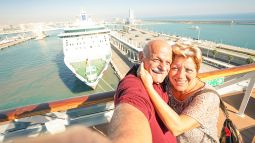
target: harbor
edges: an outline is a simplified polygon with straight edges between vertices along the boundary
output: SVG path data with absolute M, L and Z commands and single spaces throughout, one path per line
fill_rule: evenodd
M 31 112 L 50 111 L 55 111 L 48 116 L 56 116 L 60 119 L 70 118 L 68 126 L 75 124 L 85 124 L 103 132 L 105 131 L 113 110 L 112 100 L 114 92 L 120 79 L 122 79 L 133 64 L 139 63 L 138 58 L 138 52 L 141 51 L 146 41 L 159 38 L 171 41 L 183 40 L 182 37 L 177 37 L 160 33 L 156 33 L 133 27 L 128 26 L 118 31 L 111 31 L 110 37 L 112 56 L 111 64 L 100 81 L 96 89 L 92 90 L 82 82 L 77 79 L 68 69 L 65 65 L 63 60 L 64 58 L 61 40 L 57 38 L 58 30 L 54 34 L 43 40 L 33 40 L 20 43 L 11 47 L 6 50 L 1 51 L 1 56 L 5 69 L 0 69 L 1 75 L 0 81 L 6 80 L 5 84 L 0 83 L 4 92 L 0 93 L 2 97 L 6 97 L 1 104 L 2 111 L 15 108 L 25 108 Z M 254 93 L 251 94 L 250 101 L 245 110 L 244 117 L 242 117 L 237 114 L 241 111 L 237 105 L 241 105 L 241 102 L 245 96 L 241 93 L 246 89 L 247 85 L 240 84 L 239 91 L 235 91 L 238 95 L 226 93 L 223 100 L 226 100 L 228 108 L 232 111 L 230 116 L 237 124 L 238 128 L 242 130 L 246 141 L 250 141 L 253 139 L 254 127 L 253 107 L 251 103 L 254 103 Z M 208 57 L 206 52 L 202 55 L 208 60 L 203 63 L 200 73 L 211 72 L 223 69 L 239 67 L 209 56 Z M 19 55 L 9 63 L 7 62 L 12 54 Z M 199 47 L 207 44 L 195 40 L 191 42 L 195 42 Z M 36 116 L 37 120 L 45 120 L 45 116 Z M 36 124 L 39 122 L 30 117 L 32 123 Z M 219 125 L 223 122 L 223 117 L 221 113 Z M 62 112 L 56 112 L 60 110 L 63 111 L 68 110 L 68 115 Z M 77 108 L 82 104 L 86 104 L 82 109 Z M 62 100 L 66 105 L 59 107 Z M 19 106 L 17 106 L 14 99 L 18 99 Z M 20 122 L 26 122 L 28 119 L 20 119 Z M 93 102 L 94 103 L 86 103 L 88 99 Z M 10 63 L 17 66 L 11 68 Z M 75 102 L 78 98 L 80 102 Z M 26 116 L 23 112 L 21 116 Z M 26 63 L 31 65 L 25 66 Z M 15 89 L 11 88 L 15 85 Z M 208 64 L 209 59 L 211 63 Z M 72 103 L 73 100 L 76 104 Z M 11 126 L 8 127 L 12 130 Z M 254 69 L 250 67 L 248 69 Z M 18 114 L 14 116 L 18 117 Z M 40 53 L 37 55 L 33 54 Z
M 111 91 L 115 89 L 119 81 L 119 79 L 110 65 L 107 70 L 106 70 L 96 89 L 94 91 L 78 79 L 75 76 L 66 66 L 64 63 L 64 57 L 62 47 L 62 40 L 56 36 L 62 31 L 58 31 L 54 31 L 47 38 L 40 40 L 32 39 L 12 46 L 0 51 L 0 66 L 1 64 L 0 73 L 1 98 L 0 106 L 0 110 L 4 110 L 33 104 L 37 104 L 69 98 L 103 92 Z

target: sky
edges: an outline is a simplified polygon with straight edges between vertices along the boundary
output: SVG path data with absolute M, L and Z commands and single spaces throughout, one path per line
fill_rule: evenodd
M 117 18 L 127 18 L 129 13 L 129 7 L 133 10 L 136 18 L 161 17 L 200 15 L 230 14 L 247 13 L 255 13 L 255 0 L 0 0 L 0 25 L 7 24 L 16 24 L 32 22 L 66 21 L 71 19 L 75 19 L 76 15 L 77 17 L 83 8 L 87 12 L 94 17 L 102 19 Z

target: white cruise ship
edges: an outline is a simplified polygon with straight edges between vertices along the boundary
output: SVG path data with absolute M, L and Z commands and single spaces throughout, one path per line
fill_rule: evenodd
M 109 39 L 109 35 L 110 31 L 102 25 L 97 24 L 93 22 L 91 18 L 83 11 L 81 14 L 79 23 L 76 26 L 64 29 L 64 32 L 57 36 L 63 39 L 63 43 L 64 61 L 66 65 L 75 75 L 79 79 L 89 86 L 93 89 L 95 89 L 99 81 L 102 77 L 104 72 L 108 67 L 109 63 L 111 59 L 111 48 Z

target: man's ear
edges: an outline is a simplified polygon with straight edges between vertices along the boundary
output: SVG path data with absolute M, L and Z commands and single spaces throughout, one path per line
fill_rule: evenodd
M 144 54 L 141 50 L 139 53 L 139 61 L 142 62 L 144 58 Z

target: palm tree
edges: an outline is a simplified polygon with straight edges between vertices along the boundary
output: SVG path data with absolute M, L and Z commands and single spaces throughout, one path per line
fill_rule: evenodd
M 254 63 L 254 59 L 250 56 L 246 59 L 247 64 L 249 64 Z
M 232 61 L 234 57 L 232 55 L 228 55 L 228 63 L 229 65 L 231 61 Z
M 208 47 L 207 52 L 207 56 L 208 58 L 209 51 L 210 51 Z
M 214 60 L 215 58 L 218 53 L 219 52 L 215 49 L 212 51 L 213 54 Z

